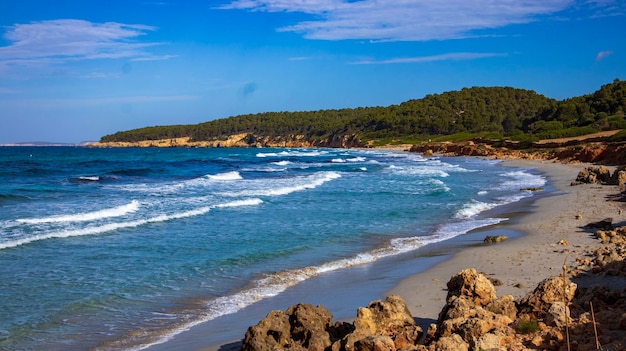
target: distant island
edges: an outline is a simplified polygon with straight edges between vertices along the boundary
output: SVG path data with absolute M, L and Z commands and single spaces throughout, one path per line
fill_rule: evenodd
M 608 131 L 618 131 L 626 128 L 626 82 L 616 79 L 593 93 L 558 101 L 544 96 L 533 91 L 508 87 L 475 87 L 432 95 L 390 106 L 301 112 L 272 112 L 235 116 L 192 125 L 155 126 L 119 132 L 105 136 L 90 146 L 101 147 L 262 147 L 374 147 L 388 145 L 423 145 L 428 143 L 477 141 L 512 148 L 532 148 L 541 140 L 574 137 Z M 618 142 L 626 140 L 626 133 L 618 132 L 606 137 L 602 141 Z
M 15 143 L 0 144 L 0 146 L 7 147 L 23 147 L 27 146 L 36 147 L 76 147 L 85 146 L 95 143 L 93 142 L 69 143 L 42 142 L 19 142 Z

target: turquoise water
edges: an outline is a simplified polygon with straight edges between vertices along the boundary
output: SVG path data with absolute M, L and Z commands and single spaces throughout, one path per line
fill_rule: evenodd
M 471 230 L 502 222 L 504 218 L 489 218 L 486 211 L 533 196 L 520 188 L 543 186 L 546 180 L 532 170 L 505 168 L 496 161 L 467 158 L 424 158 L 416 154 L 358 150 L 326 149 L 104 149 L 60 147 L 0 147 L 0 346 L 2 350 L 44 349 L 49 350 L 116 349 L 140 349 L 157 344 L 197 324 L 237 312 L 246 307 L 272 297 L 311 278 L 369 264 L 465 234 Z

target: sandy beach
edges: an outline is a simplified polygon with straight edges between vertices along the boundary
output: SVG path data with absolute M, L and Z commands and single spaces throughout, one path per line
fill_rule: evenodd
M 549 189 L 532 203 L 530 211 L 514 215 L 512 219 L 490 228 L 482 229 L 471 235 L 476 236 L 507 234 L 513 232 L 524 234 L 495 244 L 473 244 L 456 246 L 459 251 L 446 260 L 434 265 L 426 270 L 403 279 L 397 286 L 387 291 L 380 291 L 381 296 L 400 295 L 405 301 L 418 324 L 425 328 L 436 320 L 445 302 L 446 294 L 446 284 L 452 276 L 466 268 L 473 268 L 503 282 L 496 289 L 498 297 L 510 294 L 518 298 L 533 290 L 539 282 L 548 277 L 560 275 L 564 261 L 569 266 L 587 251 L 600 247 L 601 243 L 581 227 L 589 223 L 612 217 L 615 223 L 623 222 L 624 218 L 619 209 L 624 205 L 620 203 L 608 201 L 609 197 L 618 193 L 617 186 L 587 184 L 575 186 L 569 185 L 587 164 L 565 164 L 548 161 L 506 160 L 502 165 L 507 166 L 538 169 L 550 179 Z M 239 350 L 241 341 L 234 341 L 220 345 L 206 345 L 197 349 L 206 351 L 227 350 Z M 259 320 L 249 320 L 249 325 L 255 325 Z M 515 208 L 508 207 L 508 212 L 515 212 Z M 189 341 L 194 334 L 183 337 Z M 194 335 L 201 338 L 201 332 Z M 349 323 L 353 319 L 343 319 Z M 373 280 L 369 284 L 378 284 Z
M 446 292 L 446 284 L 453 275 L 466 268 L 474 268 L 492 278 L 500 279 L 502 285 L 496 287 L 497 295 L 502 296 L 510 294 L 517 298 L 533 290 L 542 279 L 561 274 L 564 262 L 570 267 L 577 257 L 583 256 L 585 252 L 601 246 L 600 242 L 580 227 L 611 216 L 615 223 L 623 222 L 624 216 L 620 210 L 624 204 L 608 201 L 608 197 L 618 193 L 618 186 L 584 184 L 575 186 L 570 185 L 585 164 L 564 164 L 547 161 L 517 161 L 505 161 L 504 165 L 528 167 L 536 168 L 546 174 L 557 191 L 555 195 L 540 198 L 535 202 L 531 213 L 523 216 L 504 226 L 525 233 L 521 237 L 510 239 L 500 243 L 465 248 L 450 259 L 438 264 L 430 269 L 406 279 L 384 295 L 397 294 L 404 298 L 413 315 L 420 319 L 436 319 L 445 302 Z

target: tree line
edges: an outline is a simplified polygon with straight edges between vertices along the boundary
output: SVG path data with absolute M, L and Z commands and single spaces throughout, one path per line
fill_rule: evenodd
M 599 131 L 626 128 L 626 82 L 615 79 L 612 83 L 604 85 L 594 93 L 558 101 L 544 96 L 533 91 L 508 87 L 475 87 L 431 95 L 390 106 L 296 112 L 272 112 L 234 116 L 191 125 L 154 126 L 120 132 L 102 137 L 101 142 L 125 141 L 130 142 L 188 137 L 193 141 L 220 140 L 234 134 L 248 133 L 255 136 L 274 137 L 301 135 L 308 140 L 322 140 L 333 136 L 356 135 L 363 141 L 387 139 L 402 140 L 422 140 L 435 137 L 461 135 L 479 135 L 483 137 L 522 140 L 569 137 L 587 134 Z

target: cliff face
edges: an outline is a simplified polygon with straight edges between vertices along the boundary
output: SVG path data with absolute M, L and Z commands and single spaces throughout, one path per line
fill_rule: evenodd
M 232 135 L 225 139 L 219 139 L 208 141 L 192 141 L 189 137 L 155 140 L 148 140 L 136 142 L 98 142 L 90 144 L 91 147 L 209 147 L 213 148 L 228 147 L 291 147 L 295 148 L 300 147 L 320 147 L 341 148 L 362 147 L 364 145 L 356 135 L 333 135 L 325 139 L 317 140 L 308 139 L 301 135 L 295 135 L 271 137 L 265 136 L 256 136 L 252 134 L 244 133 Z
M 466 142 L 462 143 L 434 143 L 415 145 L 409 151 L 421 153 L 426 155 L 437 154 L 441 154 L 451 156 L 472 156 L 491 157 L 499 159 L 531 159 L 558 160 L 562 162 L 576 162 L 597 163 L 611 165 L 622 165 L 626 164 L 626 144 L 611 144 L 596 142 L 582 144 L 570 146 L 558 146 L 551 148 L 532 148 L 519 150 L 502 147 L 496 147 L 483 143 Z

